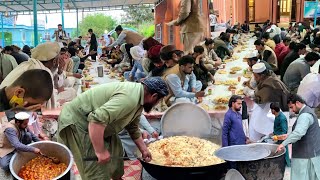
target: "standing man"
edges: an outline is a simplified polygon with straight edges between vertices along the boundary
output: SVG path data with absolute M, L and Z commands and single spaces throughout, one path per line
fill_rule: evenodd
M 134 46 L 141 45 L 142 48 L 142 44 L 143 36 L 133 31 L 127 30 L 123 30 L 122 26 L 120 25 L 118 25 L 115 29 L 116 32 L 118 36 L 117 40 L 112 43 L 111 43 L 107 46 L 109 50 L 114 47 L 118 45 L 120 46 L 125 43 L 129 44 L 133 44 Z M 111 39 L 110 40 L 111 42 Z
M 240 112 L 242 105 L 242 99 L 240 96 L 234 95 L 229 99 L 228 107 L 229 105 L 229 109 L 225 115 L 222 130 L 222 147 L 230 146 L 235 145 L 241 145 L 246 144 L 246 137 L 243 129 L 242 120 L 242 116 Z
M 97 52 L 98 44 L 97 39 L 95 34 L 94 34 L 92 29 L 89 29 L 88 32 L 90 35 L 90 40 L 89 44 L 90 44 L 89 52 L 93 51 Z M 96 59 L 97 53 L 93 54 L 92 53 L 91 58 L 92 60 L 96 61 Z
M 313 180 L 320 180 L 320 139 L 317 137 L 320 137 L 320 131 L 319 122 L 317 117 L 314 112 L 310 107 L 306 105 L 303 99 L 298 95 L 293 94 L 288 97 L 288 105 L 290 109 L 298 115 L 297 119 L 293 126 L 293 130 L 282 143 L 278 146 L 277 151 L 283 150 L 288 144 L 292 144 L 292 152 L 291 175 L 291 180 L 300 180 L 304 179 Z
M 215 26 L 217 23 L 217 16 L 213 13 L 215 12 L 211 12 L 209 16 L 210 22 L 211 32 L 214 32 L 215 30 Z M 213 11 L 212 9 L 211 11 Z
M 63 107 L 62 111 L 59 118 L 59 127 L 58 132 L 60 139 L 58 140 L 68 146 L 73 153 L 74 159 L 78 168 L 82 179 L 86 180 L 91 179 L 120 179 L 123 174 L 123 160 L 118 158 L 111 157 L 123 157 L 123 151 L 118 134 L 122 129 L 126 129 L 142 154 L 142 158 L 147 162 L 151 161 L 152 157 L 143 140 L 139 128 L 139 123 L 142 111 L 150 112 L 153 106 L 157 104 L 162 98 L 168 94 L 168 90 L 164 81 L 159 77 L 144 79 L 141 83 L 123 82 L 109 83 L 98 86 L 83 93 L 76 98 L 71 102 Z M 89 162 L 85 162 L 82 158 L 96 156 L 99 161 Z
M 200 15 L 200 5 L 199 0 L 181 0 L 180 3 L 180 9 L 179 13 L 178 18 L 168 23 L 166 24 L 170 26 L 174 25 L 182 27 L 181 28 L 182 42 L 184 46 L 184 54 L 188 54 L 193 52 L 193 48 L 203 40 L 204 34 L 204 24 L 202 20 L 203 18 L 205 18 Z
M 242 105 L 242 99 L 240 96 L 234 95 L 229 99 L 228 107 L 229 105 L 229 109 L 225 115 L 222 130 L 222 147 L 237 145 L 242 145 L 246 144 L 246 137 L 243 128 L 242 119 L 242 115 L 239 113 L 241 109 Z M 230 168 L 235 169 L 236 167 L 236 163 L 234 162 L 229 162 L 228 161 Z
M 55 38 L 55 41 L 58 42 L 63 42 L 67 43 L 67 39 L 69 38 L 66 32 L 64 32 L 66 31 L 61 28 L 63 28 L 61 24 L 58 24 L 58 29 L 56 30 L 55 31 L 53 35 L 52 34 L 52 38 Z

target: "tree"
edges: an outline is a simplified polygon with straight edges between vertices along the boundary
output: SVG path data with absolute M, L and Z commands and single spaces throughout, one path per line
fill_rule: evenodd
M 132 25 L 137 27 L 144 22 L 153 22 L 154 20 L 154 14 L 152 11 L 152 9 L 147 6 L 143 5 L 139 6 L 130 5 L 128 9 L 124 9 L 125 14 L 122 15 L 122 22 L 123 24 Z
M 81 21 L 79 23 L 79 35 L 80 35 L 84 36 L 88 34 L 88 29 L 93 29 L 93 31 L 96 35 L 98 37 L 102 35 L 106 30 L 108 31 L 112 30 L 116 26 L 116 22 L 111 16 L 107 16 L 101 13 L 96 13 L 98 14 L 93 14 L 85 16 L 85 18 Z M 76 28 L 72 33 L 72 37 L 76 37 Z

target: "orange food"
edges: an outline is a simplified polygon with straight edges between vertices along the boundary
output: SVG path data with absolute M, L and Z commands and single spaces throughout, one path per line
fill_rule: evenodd
M 32 179 L 37 180 L 47 180 L 52 179 L 58 176 L 64 172 L 67 168 L 66 164 L 62 163 L 57 164 L 53 163 L 51 159 L 45 157 L 39 156 L 31 160 L 22 167 L 18 175 L 22 178 L 26 180 Z

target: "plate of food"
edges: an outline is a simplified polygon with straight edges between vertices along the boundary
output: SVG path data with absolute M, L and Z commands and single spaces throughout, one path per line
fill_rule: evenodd
M 237 85 L 239 83 L 238 80 L 234 79 L 228 79 L 230 80 L 226 80 L 224 83 L 224 85 Z
M 85 81 L 93 81 L 93 77 L 91 76 L 87 76 L 86 78 L 85 76 Z
M 243 89 L 238 89 L 237 91 L 236 89 L 236 93 L 235 91 L 236 95 L 244 95 Z
M 218 70 L 218 74 L 227 74 L 227 71 L 223 69 L 219 69 L 221 70 Z
M 216 97 L 215 99 L 214 97 L 214 102 L 218 104 L 227 104 L 229 101 L 229 97 Z
M 238 72 L 234 71 L 230 71 L 230 74 L 236 74 Z
M 231 70 L 232 71 L 238 71 L 242 70 L 242 68 L 238 66 L 234 66 L 236 67 L 232 67 Z
M 216 105 L 214 108 L 214 110 L 219 111 L 223 111 L 228 109 L 227 106 L 223 105 Z
M 226 63 L 234 61 L 233 59 L 225 59 L 226 60 L 222 61 Z
M 251 78 L 252 76 L 252 74 L 251 73 L 247 73 L 242 76 L 246 78 Z
M 216 82 L 213 84 L 217 85 L 223 85 L 225 83 L 221 81 L 215 81 Z
M 232 85 L 228 87 L 228 90 L 231 91 L 238 89 L 235 87 L 237 86 Z

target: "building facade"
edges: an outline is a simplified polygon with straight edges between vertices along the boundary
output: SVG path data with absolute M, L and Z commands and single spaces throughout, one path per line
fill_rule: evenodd
M 286 23 L 294 21 L 299 22 L 304 20 L 303 16 L 304 6 L 304 0 L 211 0 L 212 5 L 214 10 L 219 16 L 219 22 L 225 22 L 231 19 L 231 22 L 234 23 L 238 22 L 242 23 L 245 21 L 252 23 L 262 23 L 269 19 L 273 23 Z

